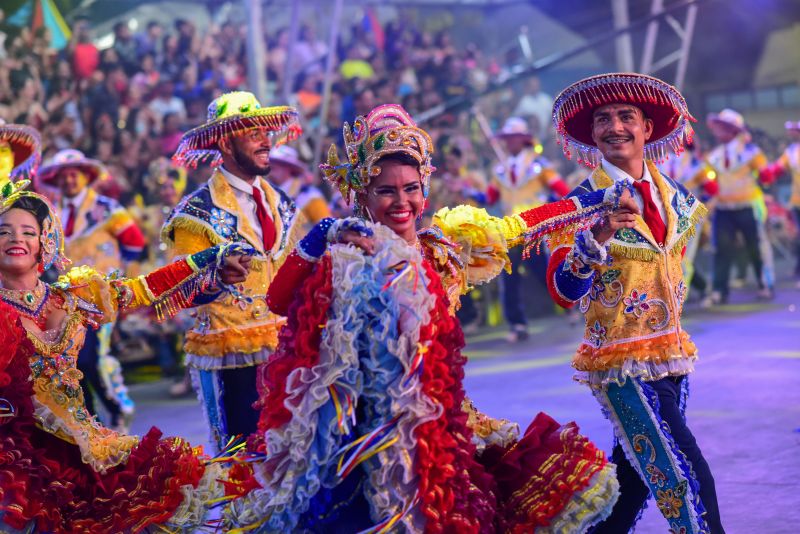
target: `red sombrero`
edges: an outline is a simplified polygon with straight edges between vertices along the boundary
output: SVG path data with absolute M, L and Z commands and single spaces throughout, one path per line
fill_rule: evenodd
M 65 149 L 56 153 L 50 161 L 43 165 L 36 177 L 38 182 L 52 186 L 60 171 L 66 168 L 78 168 L 88 176 L 90 184 L 99 179 L 105 178 L 108 174 L 107 170 L 104 164 L 98 160 L 87 158 L 81 151 L 73 149 Z
M 28 178 L 35 173 L 40 161 L 41 155 L 41 142 L 38 132 L 34 129 L 26 125 L 10 124 L 6 124 L 0 119 L 0 143 L 7 143 L 12 151 L 14 158 L 13 168 L 10 173 L 10 179 L 14 181 Z
M 653 134 L 645 145 L 645 158 L 657 161 L 664 160 L 670 148 L 675 153 L 681 153 L 685 141 L 691 140 L 693 132 L 690 122 L 696 121 L 690 113 L 683 97 L 677 89 L 663 81 L 653 77 L 635 73 L 610 73 L 587 78 L 573 84 L 559 94 L 555 101 L 553 111 L 553 122 L 564 153 L 569 158 L 573 149 L 578 151 L 578 162 L 594 168 L 602 157 L 591 137 L 593 114 L 596 109 L 605 105 L 617 103 L 629 103 L 641 109 L 653 122 Z

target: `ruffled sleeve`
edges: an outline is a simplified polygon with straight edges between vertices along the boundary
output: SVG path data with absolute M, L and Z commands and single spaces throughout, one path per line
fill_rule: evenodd
M 133 278 L 118 278 L 103 275 L 88 266 L 76 267 L 60 277 L 56 286 L 76 299 L 78 308 L 93 316 L 94 322 L 103 323 L 113 321 L 120 309 L 131 310 L 147 306 L 153 307 L 159 320 L 172 316 L 182 309 L 192 306 L 196 297 L 210 288 L 215 282 L 216 261 L 222 247 L 227 245 L 220 245 L 186 257 L 144 275 Z
M 448 262 L 448 268 L 461 267 L 464 272 L 462 292 L 470 285 L 485 283 L 492 279 L 505 269 L 510 269 L 508 254 L 509 248 L 524 244 L 527 252 L 533 248 L 537 248 L 543 240 L 558 242 L 568 239 L 577 231 L 590 226 L 606 210 L 610 210 L 615 195 L 610 195 L 611 191 L 601 190 L 547 204 L 510 216 L 500 218 L 489 215 L 484 209 L 463 205 L 452 209 L 444 208 L 435 213 L 433 223 L 441 232 L 443 238 L 439 242 L 452 245 L 459 262 Z M 444 254 L 436 251 L 433 255 L 438 268 L 446 264 Z M 423 244 L 430 245 L 432 241 L 421 234 Z

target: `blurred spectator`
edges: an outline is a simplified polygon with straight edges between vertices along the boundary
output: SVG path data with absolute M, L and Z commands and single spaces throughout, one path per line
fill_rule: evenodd
M 540 79 L 536 76 L 532 76 L 525 82 L 525 89 L 521 98 L 514 111 L 514 115 L 528 118 L 531 123 L 532 131 L 537 139 L 541 140 L 546 138 L 550 123 L 554 100 L 552 96 L 541 91 Z
M 176 114 L 181 122 L 185 121 L 186 117 L 186 110 L 184 101 L 174 95 L 174 83 L 168 79 L 163 81 L 157 86 L 156 96 L 149 105 L 149 109 L 154 113 L 158 130 L 162 129 L 164 118 L 167 114 Z
M 118 22 L 113 26 L 114 40 L 113 48 L 119 61 L 128 75 L 132 75 L 136 72 L 138 60 L 138 55 L 137 44 L 126 22 Z

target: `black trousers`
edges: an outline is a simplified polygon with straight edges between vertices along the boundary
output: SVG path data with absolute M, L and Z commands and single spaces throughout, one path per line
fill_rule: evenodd
M 257 365 L 247 367 L 219 370 L 220 378 L 223 385 L 223 392 L 221 401 L 224 410 L 227 434 L 228 436 L 241 435 L 245 437 L 256 431 L 260 412 L 251 406 L 258 400 L 257 381 Z
M 683 416 L 680 409 L 681 382 L 685 377 L 669 377 L 648 383 L 657 394 L 659 402 L 659 415 L 669 427 L 670 432 L 678 447 L 689 461 L 700 487 L 699 492 L 700 498 L 706 510 L 705 518 L 712 534 L 724 534 L 721 522 L 714 481 L 709 466 Z M 627 458 L 621 446 L 617 444 L 613 450 L 611 460 L 617 467 L 617 478 L 620 484 L 620 496 L 609 517 L 594 528 L 592 534 L 604 533 L 613 534 L 626 533 L 631 529 L 650 494 L 649 490 Z
M 723 298 L 727 298 L 729 290 L 730 271 L 736 255 L 737 246 L 736 235 L 741 234 L 744 240 L 746 253 L 754 268 L 759 287 L 763 289 L 763 261 L 759 247 L 758 229 L 754 209 L 749 207 L 740 209 L 724 210 L 717 209 L 714 215 L 713 234 L 716 249 L 714 259 L 714 290 L 719 292 Z
M 77 367 L 84 374 L 79 384 L 83 390 L 86 408 L 92 415 L 97 415 L 95 408 L 92 390 L 96 393 L 103 405 L 110 415 L 110 426 L 117 426 L 121 413 L 119 404 L 113 399 L 113 395 L 106 390 L 106 386 L 100 375 L 99 367 L 99 342 L 97 330 L 89 328 L 86 333 L 84 344 L 78 355 Z
M 522 247 L 515 247 L 508 252 L 512 267 L 512 273 L 502 272 L 502 301 L 505 319 L 510 326 L 527 324 L 527 320 L 524 305 L 526 297 L 532 293 L 531 284 L 538 284 L 545 288 L 548 256 L 544 253 L 538 254 L 532 252 L 531 257 L 526 260 L 522 260 Z

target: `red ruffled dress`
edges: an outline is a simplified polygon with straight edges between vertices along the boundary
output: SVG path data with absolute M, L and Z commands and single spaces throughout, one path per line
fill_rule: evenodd
M 196 280 L 196 274 L 183 260 L 145 277 L 132 280 L 108 280 L 89 268 L 75 269 L 48 289 L 49 296 L 43 307 L 41 330 L 25 330 L 17 310 L 0 299 L 0 393 L 0 523 L 15 529 L 54 533 L 105 533 L 138 532 L 153 525 L 167 525 L 174 529 L 203 524 L 207 501 L 225 493 L 216 480 L 222 475 L 219 466 L 206 467 L 203 453 L 180 438 L 161 439 L 163 433 L 154 427 L 142 438 L 120 434 L 102 426 L 86 411 L 79 382 L 81 374 L 74 365 L 88 324 L 110 320 L 119 307 L 133 308 L 154 303 L 154 298 L 174 291 L 188 281 Z M 44 331 L 47 315 L 56 313 L 64 317 L 57 328 Z M 179 298 L 172 303 L 186 305 L 191 299 Z
M 489 279 L 505 267 L 507 244 L 520 237 L 481 210 L 461 208 L 437 215 L 436 228 L 420 233 L 419 249 L 410 246 L 387 228 L 375 224 L 376 253 L 369 257 L 351 247 L 336 245 L 317 264 L 304 260 L 296 251 L 279 271 L 267 297 L 272 310 L 289 318 L 274 356 L 260 369 L 261 413 L 258 436 L 251 438 L 250 449 L 266 455 L 266 462 L 253 464 L 252 473 L 238 475 L 257 488 L 227 511 L 236 524 L 272 531 L 342 532 L 347 531 L 388 532 L 402 525 L 410 532 L 579 532 L 607 515 L 618 497 L 613 464 L 571 423 L 562 425 L 541 412 L 521 435 L 516 424 L 491 418 L 477 411 L 464 394 L 464 337 L 454 313 L 461 287 Z

